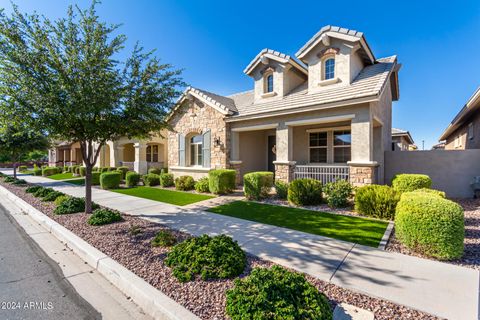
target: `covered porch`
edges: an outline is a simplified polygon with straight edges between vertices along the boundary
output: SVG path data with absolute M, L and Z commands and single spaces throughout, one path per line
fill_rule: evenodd
M 49 150 L 49 166 L 70 166 L 79 164 L 83 164 L 82 156 L 79 142 L 73 143 L 62 142 L 57 145 L 54 149 Z

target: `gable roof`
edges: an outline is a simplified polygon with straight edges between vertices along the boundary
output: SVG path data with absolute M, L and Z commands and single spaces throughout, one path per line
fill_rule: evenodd
M 392 128 L 392 137 L 405 137 L 408 141 L 409 144 L 414 144 L 414 141 L 409 131 L 407 131 L 400 129 L 396 128 Z
M 362 32 L 350 29 L 334 26 L 328 25 L 323 27 L 296 52 L 296 57 L 302 61 L 308 52 L 312 49 L 321 41 L 328 42 L 330 37 L 346 40 L 352 42 L 359 42 L 363 52 L 361 55 L 363 59 L 371 64 L 373 64 L 376 60 L 371 49 L 368 44 Z
M 255 69 L 258 64 L 262 63 L 264 58 L 271 59 L 279 62 L 283 64 L 289 64 L 291 65 L 303 73 L 308 75 L 308 72 L 305 66 L 304 66 L 290 56 L 277 51 L 265 48 L 266 49 L 261 50 L 259 54 L 247 65 L 243 72 L 248 75 Z
M 478 112 L 480 109 L 480 86 L 468 100 L 467 102 L 460 111 L 454 118 L 452 121 L 442 134 L 439 139 L 439 141 L 445 140 L 456 130 L 464 124 L 465 120 L 475 112 Z

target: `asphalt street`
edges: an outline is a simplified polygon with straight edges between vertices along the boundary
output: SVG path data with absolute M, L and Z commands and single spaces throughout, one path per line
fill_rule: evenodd
M 101 315 L 87 302 L 81 297 L 64 277 L 59 266 L 42 251 L 34 241 L 29 238 L 13 219 L 0 204 L 0 319 L 5 320 L 16 319 L 49 320 L 66 319 L 70 320 L 79 319 L 101 319 Z

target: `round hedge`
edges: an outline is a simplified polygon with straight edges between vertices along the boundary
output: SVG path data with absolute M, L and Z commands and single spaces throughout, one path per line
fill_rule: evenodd
M 126 175 L 126 186 L 129 187 L 133 187 L 137 186 L 141 179 L 141 175 L 135 172 L 127 172 Z
M 122 173 L 116 171 L 112 171 L 110 172 L 106 172 L 101 174 L 100 177 L 100 184 L 102 189 L 114 189 L 119 188 L 122 176 Z
M 162 173 L 162 169 L 158 168 L 150 168 L 148 171 L 149 174 L 153 174 L 160 175 Z
M 156 186 L 160 184 L 160 176 L 156 174 L 150 173 L 143 176 L 143 181 L 145 186 Z
M 464 216 L 462 207 L 454 202 L 432 194 L 413 192 L 403 194 L 396 210 L 395 227 L 396 235 L 400 242 L 412 250 L 427 256 L 436 258 L 442 260 L 448 260 L 460 258 L 463 254 L 464 246 Z
M 87 223 L 91 225 L 96 226 L 114 223 L 122 220 L 121 214 L 117 211 L 108 209 L 97 209 L 93 211 L 92 215 L 88 218 Z
M 196 275 L 200 275 L 203 280 L 212 279 L 222 279 L 235 277 L 240 275 L 246 267 L 246 255 L 237 242 L 230 237 L 225 235 L 220 235 L 213 237 L 207 235 L 203 235 L 199 237 L 188 239 L 174 246 L 167 256 L 165 264 L 173 269 L 173 274 L 179 281 L 184 282 L 194 280 Z
M 249 276 L 243 279 L 236 279 L 234 288 L 227 291 L 226 310 L 227 315 L 233 320 L 254 319 L 290 319 L 288 320 L 303 319 L 332 320 L 332 311 L 327 298 L 305 279 L 303 275 L 288 270 L 279 266 L 274 266 L 270 269 L 264 268 L 255 268 Z
M 178 190 L 182 191 L 186 191 L 194 189 L 195 183 L 193 177 L 189 176 L 181 176 L 175 179 L 175 189 Z
M 367 185 L 357 189 L 355 193 L 355 211 L 366 216 L 375 217 L 385 219 L 393 220 L 395 216 L 395 211 L 397 204 L 400 199 L 400 193 L 388 186 L 384 185 Z
M 264 171 L 266 172 L 261 171 L 257 172 L 252 172 L 245 174 L 243 178 L 244 182 L 244 192 L 246 197 L 250 200 L 260 200 L 266 198 L 273 186 L 274 180 L 274 176 L 272 172 Z
M 396 191 L 401 192 L 408 192 L 423 188 L 427 188 L 427 189 L 431 188 L 432 181 L 428 175 L 420 174 L 397 174 L 392 180 L 392 186 Z
M 215 194 L 224 194 L 231 193 L 235 189 L 236 171 L 229 169 L 218 169 L 216 170 L 210 170 L 208 178 L 209 187 L 208 185 L 209 191 Z
M 209 179 L 208 177 L 204 177 L 200 179 L 195 183 L 195 190 L 200 193 L 207 193 L 210 191 L 209 186 Z
M 163 187 L 170 187 L 174 185 L 174 175 L 170 173 L 162 173 L 160 176 L 160 185 Z M 163 168 L 162 170 L 164 170 Z
M 423 188 L 419 189 L 410 192 L 417 193 L 425 193 L 434 195 L 438 196 L 442 198 L 446 198 L 446 193 L 442 191 L 434 189 Z M 408 193 L 410 193 L 409 191 Z
M 345 180 L 338 180 L 336 181 L 330 182 L 325 185 L 323 189 L 327 198 L 327 202 L 330 207 L 334 208 L 347 207 L 349 198 L 352 196 L 353 186 L 349 182 Z
M 293 204 L 298 206 L 311 205 L 316 205 L 322 203 L 322 183 L 317 180 L 305 178 L 306 179 L 297 179 L 292 181 L 289 186 L 288 193 L 288 201 Z

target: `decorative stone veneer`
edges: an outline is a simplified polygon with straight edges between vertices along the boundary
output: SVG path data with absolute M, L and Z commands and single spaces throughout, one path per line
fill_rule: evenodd
M 350 183 L 354 186 L 360 186 L 367 185 L 375 183 L 376 179 L 375 173 L 377 167 L 373 166 L 350 166 Z
M 181 107 L 176 110 L 169 122 L 172 129 L 168 134 L 168 167 L 175 167 L 179 165 L 178 138 L 178 132 L 186 136 L 192 133 L 202 134 L 211 129 L 211 168 L 227 168 L 227 160 L 229 157 L 229 145 L 230 139 L 226 124 L 224 120 L 224 115 L 220 112 L 196 99 L 190 101 L 185 101 Z M 216 147 L 214 143 L 215 139 L 219 139 L 220 145 Z M 186 158 L 187 164 L 190 159 Z
M 242 162 L 240 161 L 231 161 L 230 164 L 230 169 L 232 169 L 236 171 L 236 185 L 240 185 L 242 181 L 241 170 Z
M 275 163 L 274 161 L 275 167 L 275 180 L 278 181 L 282 181 L 287 183 L 292 182 L 294 178 L 295 164 L 293 163 L 287 164 L 289 163 Z

